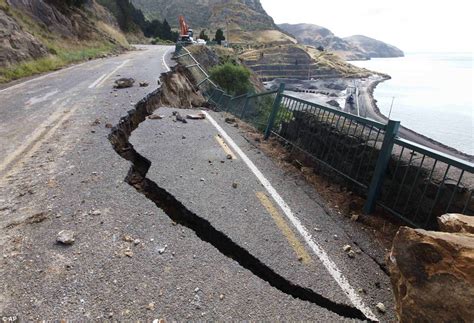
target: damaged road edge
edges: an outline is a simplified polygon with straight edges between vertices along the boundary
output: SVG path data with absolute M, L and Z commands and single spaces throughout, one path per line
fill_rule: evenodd
M 123 158 L 131 162 L 131 167 L 126 177 L 125 181 L 153 202 L 169 216 L 171 220 L 192 230 L 202 240 L 212 245 L 224 255 L 236 261 L 243 267 L 278 290 L 295 298 L 315 304 L 343 317 L 371 321 L 360 310 L 355 307 L 344 304 L 337 303 L 307 288 L 294 284 L 283 277 L 233 241 L 226 235 L 213 227 L 210 222 L 189 210 L 171 194 L 146 177 L 148 171 L 151 166 L 151 162 L 137 152 L 129 141 L 130 134 L 166 100 L 162 100 L 164 93 L 161 87 L 151 93 L 135 105 L 135 109 L 129 111 L 127 115 L 121 118 L 118 124 L 112 129 L 108 138 L 116 152 Z M 162 75 L 162 78 L 169 78 L 169 74 L 173 74 L 176 69 L 173 71 Z M 165 92 L 168 87 L 164 87 Z

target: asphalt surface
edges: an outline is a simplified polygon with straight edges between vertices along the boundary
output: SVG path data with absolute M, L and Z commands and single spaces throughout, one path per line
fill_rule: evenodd
M 295 298 L 278 290 L 198 237 L 193 230 L 173 223 L 165 213 L 124 181 L 131 165 L 116 154 L 107 138 L 111 127 L 141 99 L 156 88 L 159 75 L 168 69 L 170 47 L 150 46 L 116 57 L 93 61 L 19 84 L 1 91 L 0 168 L 0 243 L 2 251 L 0 262 L 0 315 L 18 315 L 22 320 L 85 319 L 146 320 L 162 319 L 173 320 L 306 320 L 332 322 L 345 320 L 322 307 Z M 227 159 L 228 152 L 216 141 L 217 129 L 207 120 L 197 120 L 184 124 L 173 122 L 172 109 L 160 108 L 156 113 L 166 115 L 163 120 L 146 120 L 133 134 L 131 140 L 137 151 L 153 162 L 147 177 L 169 191 L 187 207 L 283 277 L 294 283 L 311 289 L 336 302 L 353 305 L 341 287 L 288 218 L 235 151 L 230 149 L 237 159 Z M 312 187 L 290 174 L 284 173 L 273 161 L 244 139 L 238 129 L 226 124 L 218 114 L 211 114 L 270 182 L 360 297 L 364 305 L 382 321 L 395 321 L 389 279 L 371 258 L 384 253 L 358 225 L 326 212 L 324 204 Z M 149 87 L 137 87 L 113 91 L 113 81 L 121 76 L 151 83 Z M 66 229 L 75 231 L 75 243 L 69 247 L 56 244 L 56 233 Z M 359 251 L 354 241 L 366 251 L 349 258 L 342 248 L 347 244 Z M 382 315 L 374 308 L 379 301 L 385 304 L 388 313 Z

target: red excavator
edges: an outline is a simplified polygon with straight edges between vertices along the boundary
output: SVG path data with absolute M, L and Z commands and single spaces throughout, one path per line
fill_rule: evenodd
M 189 45 L 194 43 L 193 36 L 193 30 L 189 28 L 187 24 L 186 23 L 184 16 L 180 15 L 179 18 L 180 31 L 180 35 L 178 41 L 178 43 L 184 46 Z

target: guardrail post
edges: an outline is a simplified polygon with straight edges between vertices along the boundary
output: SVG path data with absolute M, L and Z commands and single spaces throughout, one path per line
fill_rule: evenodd
M 398 121 L 389 120 L 385 132 L 384 138 L 377 162 L 371 181 L 368 192 L 368 196 L 364 206 L 364 214 L 370 214 L 374 211 L 376 202 L 379 196 L 381 188 L 383 184 L 385 173 L 389 164 L 394 144 L 394 140 L 397 135 L 400 126 L 400 122 Z
M 277 95 L 273 104 L 272 110 L 270 116 L 267 127 L 266 128 L 264 136 L 264 140 L 267 140 L 269 137 L 273 128 L 276 116 L 280 108 L 280 107 L 282 100 L 282 96 L 285 90 L 285 83 L 281 83 L 278 90 Z
M 242 112 L 241 113 L 240 119 L 243 120 L 244 116 L 249 104 L 250 100 L 250 94 L 248 93 L 247 92 L 245 101 Z

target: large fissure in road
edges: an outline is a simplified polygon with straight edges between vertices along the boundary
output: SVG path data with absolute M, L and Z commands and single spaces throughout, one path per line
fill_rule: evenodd
M 132 165 L 126 177 L 125 181 L 153 202 L 169 216 L 171 220 L 192 230 L 201 240 L 210 244 L 227 257 L 237 262 L 243 267 L 282 292 L 300 300 L 308 301 L 344 317 L 365 320 L 369 320 L 360 310 L 355 307 L 335 302 L 309 289 L 290 282 L 233 241 L 228 236 L 214 228 L 210 222 L 194 213 L 188 209 L 170 193 L 145 176 L 151 166 L 151 162 L 137 152 L 129 141 L 130 134 L 166 100 L 169 85 L 165 85 L 160 89 L 156 90 L 135 105 L 135 109 L 128 112 L 112 130 L 109 139 L 116 152 L 123 158 L 130 161 Z M 174 78 L 169 76 L 177 71 L 173 71 L 161 76 L 164 81 Z

